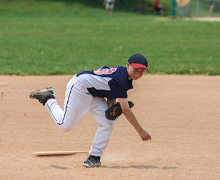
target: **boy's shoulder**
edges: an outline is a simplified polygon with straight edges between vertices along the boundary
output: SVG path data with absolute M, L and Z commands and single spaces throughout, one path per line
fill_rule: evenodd
M 89 71 L 85 71 L 77 74 L 77 76 L 79 76 L 85 74 L 95 75 L 101 77 L 108 77 L 117 81 L 120 82 L 126 81 L 128 79 L 128 75 L 126 67 L 122 66 L 114 67 L 104 66 L 100 68 L 95 70 Z
M 126 67 L 123 66 L 113 67 L 104 66 L 100 69 L 103 73 L 104 71 L 103 76 L 108 76 L 114 78 L 112 79 L 124 80 L 128 78 L 128 75 Z M 96 73 L 96 71 L 93 72 Z

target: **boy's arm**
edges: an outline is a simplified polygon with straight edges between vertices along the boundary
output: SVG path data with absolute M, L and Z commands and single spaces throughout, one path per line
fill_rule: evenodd
M 137 120 L 135 116 L 129 107 L 128 103 L 128 99 L 126 98 L 118 98 L 119 102 L 121 106 L 122 111 L 128 121 L 129 121 L 139 134 L 143 141 L 151 140 L 151 136 L 143 129 Z

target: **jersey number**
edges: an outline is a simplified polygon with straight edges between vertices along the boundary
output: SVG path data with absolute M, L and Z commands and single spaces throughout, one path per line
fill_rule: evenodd
M 117 68 L 103 69 L 100 68 L 100 69 L 94 71 L 94 73 L 99 75 L 106 74 L 111 74 L 116 71 Z

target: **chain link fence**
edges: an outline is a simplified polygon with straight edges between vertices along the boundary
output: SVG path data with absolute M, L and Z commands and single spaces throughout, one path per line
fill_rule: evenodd
M 182 17 L 220 17 L 220 0 L 191 0 L 188 4 L 184 5 L 179 5 L 181 4 L 176 3 L 176 6 L 177 16 Z

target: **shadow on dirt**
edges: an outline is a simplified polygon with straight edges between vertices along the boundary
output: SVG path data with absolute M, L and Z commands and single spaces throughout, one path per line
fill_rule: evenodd
M 64 167 L 56 165 L 50 165 L 50 167 L 63 170 L 70 169 L 72 168 L 70 168 Z

